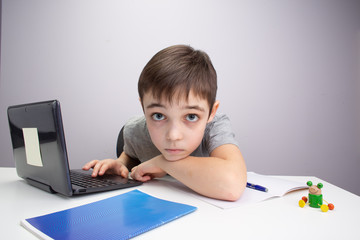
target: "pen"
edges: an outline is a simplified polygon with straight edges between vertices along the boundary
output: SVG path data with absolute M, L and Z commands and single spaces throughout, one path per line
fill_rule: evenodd
M 246 187 L 260 191 L 265 192 L 269 191 L 268 190 L 267 188 L 259 185 L 254 184 L 247 182 L 247 183 Z

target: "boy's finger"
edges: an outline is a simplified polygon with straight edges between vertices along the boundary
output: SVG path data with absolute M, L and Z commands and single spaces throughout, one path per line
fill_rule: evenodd
M 129 172 L 128 168 L 123 165 L 120 166 L 120 167 L 116 169 L 116 174 L 117 174 L 125 178 L 128 178 Z
M 103 176 L 108 169 L 109 169 L 109 165 L 105 163 L 104 162 L 100 168 L 99 167 L 98 175 L 102 176 L 102 174 Z
M 88 170 L 94 166 L 99 161 L 97 160 L 93 160 L 85 164 L 82 168 L 84 170 Z
M 125 178 L 128 178 L 129 172 L 127 169 L 123 168 L 120 170 L 120 175 Z
M 131 171 L 131 175 L 130 173 L 131 178 L 136 179 L 134 180 L 138 180 L 139 176 L 138 175 L 140 174 L 137 174 L 136 169 L 136 167 L 134 167 Z
M 151 176 L 147 175 L 142 176 L 139 180 L 139 181 L 143 182 L 147 182 L 147 181 L 151 180 Z
M 96 177 L 97 176 L 102 165 L 102 164 L 99 160 L 99 163 L 98 161 L 94 167 L 93 165 L 93 168 L 92 177 Z
M 151 176 L 147 175 L 143 175 L 138 172 L 140 171 L 136 171 L 136 167 L 132 169 L 131 176 L 132 178 L 138 181 L 145 182 L 151 180 Z

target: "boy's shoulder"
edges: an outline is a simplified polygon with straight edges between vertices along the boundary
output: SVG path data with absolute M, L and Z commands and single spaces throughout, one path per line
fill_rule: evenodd
M 230 125 L 230 120 L 228 116 L 224 113 L 216 113 L 216 114 L 211 122 L 207 124 L 207 129 L 210 130 L 210 129 L 218 127 L 220 125 Z
M 143 132 L 141 133 L 147 132 L 146 121 L 144 116 L 134 116 L 127 121 L 124 127 L 124 131 L 126 131 L 127 135 L 131 134 L 130 135 L 135 133 L 136 132 Z
M 145 116 L 141 115 L 143 116 L 135 116 L 131 118 L 127 121 L 126 126 L 130 126 L 134 125 L 143 124 L 145 123 Z
M 226 114 L 222 113 L 217 113 L 214 118 L 211 122 L 207 124 L 204 135 L 204 137 L 203 141 L 207 147 L 207 151 L 211 152 L 216 148 L 222 145 L 227 144 L 233 144 L 237 146 L 238 146 L 238 144 L 235 138 L 235 135 L 232 129 L 230 120 L 228 116 Z
M 229 120 L 229 117 L 224 113 L 216 113 L 213 120 L 215 121 L 228 120 Z

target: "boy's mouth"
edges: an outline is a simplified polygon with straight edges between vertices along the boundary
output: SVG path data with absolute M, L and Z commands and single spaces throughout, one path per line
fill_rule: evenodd
M 184 151 L 183 149 L 165 149 L 168 153 L 173 154 L 178 154 Z

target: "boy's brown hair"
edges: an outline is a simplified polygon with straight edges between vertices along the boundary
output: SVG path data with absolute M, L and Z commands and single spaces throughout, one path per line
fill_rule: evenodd
M 194 95 L 207 100 L 211 114 L 212 107 L 216 99 L 217 85 L 217 75 L 209 57 L 205 52 L 198 50 L 194 50 L 192 47 L 184 45 L 175 45 L 164 49 L 154 55 L 144 68 L 140 76 L 138 84 L 138 93 L 142 102 L 144 94 L 150 92 L 156 100 L 167 99 L 171 104 L 176 96 L 178 101 L 182 98 L 188 99 L 190 91 L 192 91 Z

